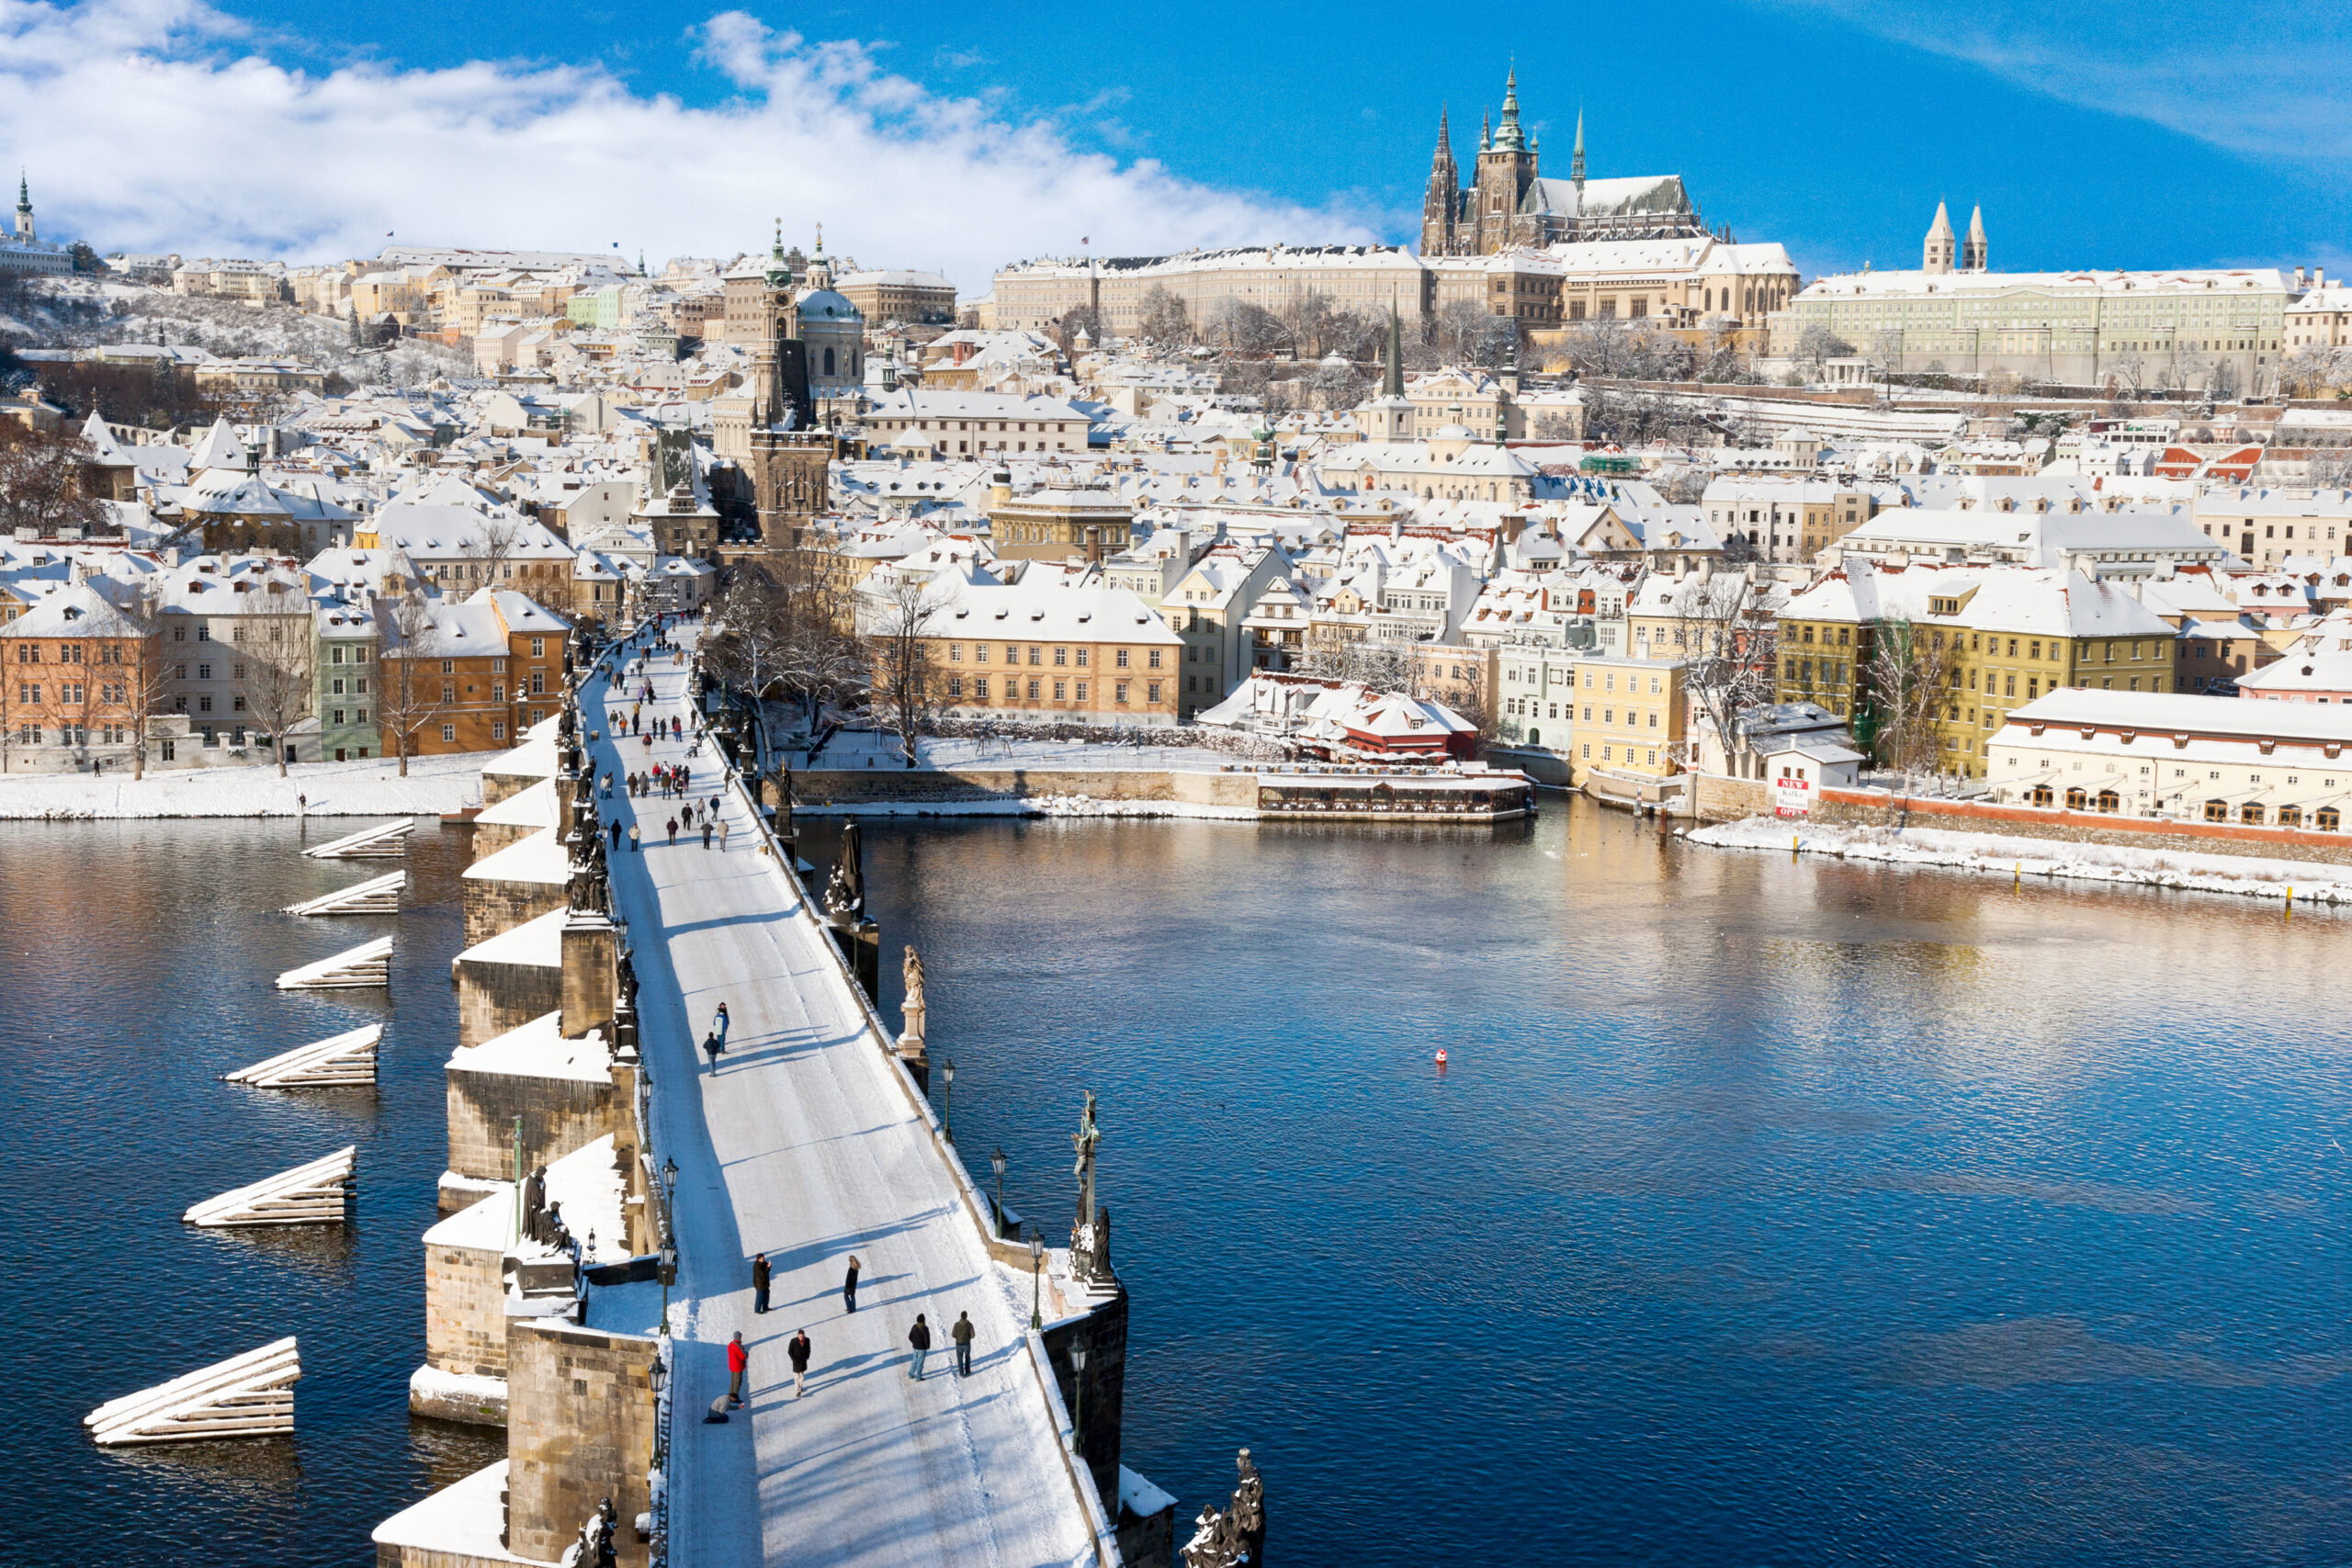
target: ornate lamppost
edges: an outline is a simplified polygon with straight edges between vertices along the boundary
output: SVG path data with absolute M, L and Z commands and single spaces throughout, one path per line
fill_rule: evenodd
M 953 1144 L 952 1121 L 952 1088 L 956 1070 L 953 1058 L 944 1058 L 943 1064 L 944 1092 L 943 1100 L 943 1134 L 946 1142 Z
M 1040 1269 L 1045 1248 L 1041 1237 L 1033 1235 L 1029 1243 L 1033 1265 L 1033 1312 L 1031 1325 L 1033 1330 L 1042 1329 L 1039 1288 Z
M 664 1190 L 663 1233 L 659 1272 L 662 1286 L 661 1330 L 665 1337 L 669 1332 L 667 1314 L 668 1293 L 675 1277 L 677 1255 L 675 1236 L 674 1190 L 678 1171 L 674 1159 L 665 1159 L 662 1173 Z
M 996 1186 L 996 1210 L 994 1219 L 995 1235 L 1001 1239 L 1004 1233 L 1004 1206 L 1002 1195 L 1003 1178 L 1007 1165 L 1007 1157 L 1000 1145 L 990 1154 L 990 1165 L 994 1174 Z

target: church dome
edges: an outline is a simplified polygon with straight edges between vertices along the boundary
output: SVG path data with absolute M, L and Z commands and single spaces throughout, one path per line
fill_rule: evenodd
M 1430 440 L 1474 442 L 1479 438 L 1470 430 L 1459 424 L 1448 424 L 1436 431 Z
M 796 300 L 797 310 L 804 321 L 814 320 L 863 320 L 859 310 L 846 297 L 831 289 L 811 288 L 803 291 Z

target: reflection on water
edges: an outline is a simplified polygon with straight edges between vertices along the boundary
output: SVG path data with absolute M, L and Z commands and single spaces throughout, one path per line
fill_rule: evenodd
M 392 919 L 296 919 L 278 908 L 379 874 L 380 865 L 301 859 L 302 829 L 288 823 L 0 824 L 0 1100 L 12 1112 L 0 1125 L 0 1224 L 16 1254 L 0 1287 L 11 1323 L 10 1414 L 0 1445 L 21 1501 L 2 1561 L 64 1564 L 186 1552 L 200 1540 L 220 1561 L 261 1566 L 366 1562 L 372 1526 L 425 1492 L 503 1456 L 503 1435 L 409 1421 L 405 1382 L 423 1355 L 421 1232 L 434 1221 L 435 1184 L 446 1154 L 443 1065 L 456 1036 L 447 961 L 459 945 L 463 835 L 423 829 L 412 840 L 408 908 Z M 291 1333 L 301 1342 L 297 1436 L 277 1440 L 99 1451 L 79 1427 L 96 1404 Z M 356 1223 L 342 1228 L 197 1231 L 178 1219 L 188 1204 L 351 1143 L 360 1149 Z M 374 1021 L 387 1024 L 375 1092 L 292 1093 L 222 1085 L 218 1075 L 299 1044 Z M 398 932 L 391 992 L 277 993 L 275 975 L 390 931 Z
M 1491 830 L 1066 821 L 869 822 L 869 885 L 886 940 L 924 951 L 933 1053 L 956 1059 L 956 1123 L 967 1149 L 1006 1148 L 1012 1205 L 1063 1225 L 1071 1201 L 1067 1138 L 1084 1089 L 1102 1094 L 1102 1181 L 1135 1303 L 1128 1460 L 1195 1508 L 1230 1481 L 1232 1447 L 1248 1442 L 1267 1472 L 1285 1562 L 1407 1565 L 1473 1554 L 1494 1562 L 2339 1562 L 2351 1556 L 2352 1229 L 2346 1225 L 2352 1094 L 2338 975 L 2349 918 L 2151 890 L 1996 880 L 1691 849 L 1622 816 L 1554 803 L 1540 822 Z

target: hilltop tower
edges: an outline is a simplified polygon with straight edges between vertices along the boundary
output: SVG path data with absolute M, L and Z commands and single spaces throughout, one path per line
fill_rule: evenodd
M 1511 224 L 1537 175 L 1537 158 L 1521 128 L 1514 67 L 1509 73 L 1499 124 L 1492 131 L 1490 143 L 1482 149 L 1476 167 L 1472 225 L 1476 243 L 1469 248 L 1480 254 L 1495 254 L 1510 243 Z
M 1957 242 L 1945 203 L 1939 200 L 1934 220 L 1924 242 L 1921 271 L 1930 274 L 1949 274 L 1954 270 L 1957 258 Z
M 29 199 L 28 186 L 21 169 L 19 198 L 15 209 L 14 221 L 14 236 L 17 241 L 29 243 L 37 240 L 33 209 Z
M 1973 209 L 1968 233 L 1962 246 L 1961 266 L 1962 271 L 1982 273 L 1988 270 L 1988 242 L 1979 204 Z
M 1383 383 L 1380 396 L 1368 401 L 1357 413 L 1362 437 L 1368 442 L 1400 443 L 1413 439 L 1414 409 L 1404 390 L 1401 347 L 1401 327 L 1396 301 L 1392 296 L 1390 319 L 1385 344 Z
M 1442 106 L 1437 142 L 1425 190 L 1421 255 L 1439 256 L 1454 254 L 1456 224 L 1461 200 L 1459 172 L 1452 151 L 1447 113 Z

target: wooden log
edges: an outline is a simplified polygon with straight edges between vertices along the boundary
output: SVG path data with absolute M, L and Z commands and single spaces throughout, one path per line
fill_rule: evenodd
M 345 1223 L 356 1176 L 356 1145 L 347 1145 L 335 1153 L 193 1205 L 183 1216 L 186 1223 L 206 1228 L 220 1228 Z
M 376 1084 L 378 1051 L 382 1032 L 381 1024 L 373 1024 L 301 1046 L 224 1076 L 225 1081 L 274 1089 L 300 1089 L 365 1087 Z
M 360 830 L 301 852 L 309 858 L 395 858 L 404 854 L 406 836 L 413 829 L 413 819 L 403 818 Z
M 291 1336 L 148 1389 L 105 1403 L 84 1418 L 95 1441 L 103 1446 L 125 1446 L 289 1434 L 294 1428 L 295 1407 L 293 1384 L 301 1375 L 297 1339 Z
M 388 986 L 393 938 L 386 935 L 325 959 L 282 973 L 276 980 L 279 989 L 343 988 Z
M 286 908 L 282 912 L 304 916 L 345 916 L 398 913 L 401 893 L 407 884 L 407 873 L 402 869 L 352 886 Z

